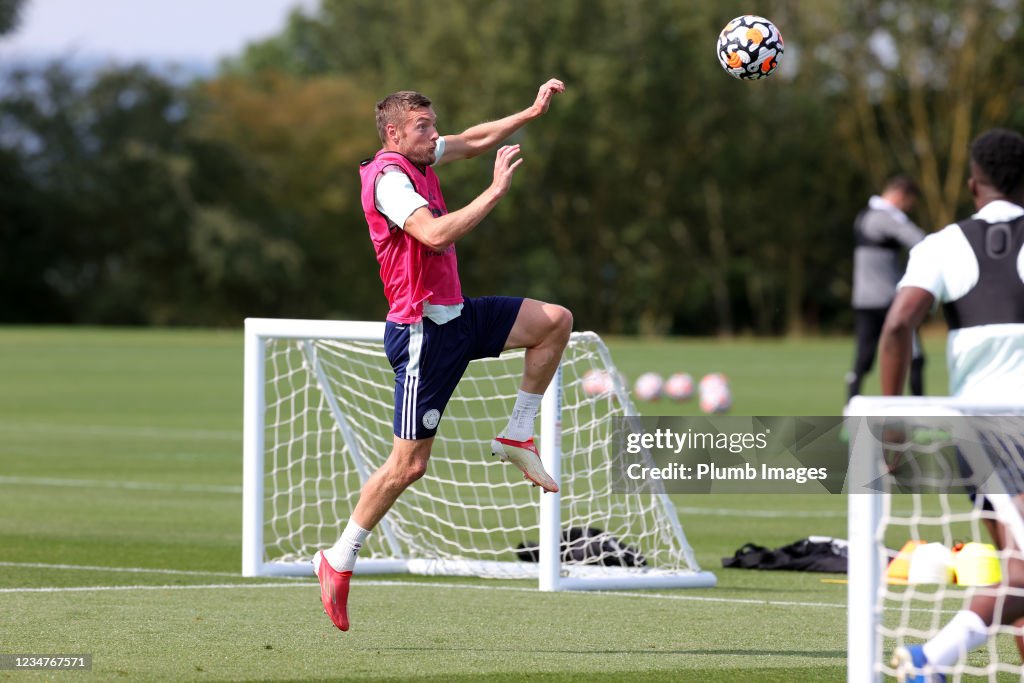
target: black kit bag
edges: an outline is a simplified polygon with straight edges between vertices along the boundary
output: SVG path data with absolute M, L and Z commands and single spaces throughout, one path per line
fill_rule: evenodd
M 561 540 L 561 553 L 563 562 L 625 567 L 645 567 L 647 563 L 642 554 L 631 546 L 622 543 L 611 534 L 594 527 L 571 527 L 562 531 Z M 516 553 L 519 560 L 527 562 L 539 562 L 538 544 L 529 541 L 518 544 Z
M 732 557 L 722 559 L 722 567 L 729 568 L 805 571 L 835 573 L 846 573 L 848 568 L 848 544 L 846 540 L 812 536 L 772 550 L 753 543 L 744 544 Z

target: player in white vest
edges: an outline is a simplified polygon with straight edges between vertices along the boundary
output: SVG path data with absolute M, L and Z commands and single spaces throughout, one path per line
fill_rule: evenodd
M 1024 395 L 1024 158 L 1024 137 L 1013 131 L 994 128 L 972 141 L 969 186 L 977 211 L 971 218 L 951 225 L 925 239 L 912 249 L 908 266 L 883 328 L 880 346 L 882 390 L 885 395 L 901 395 L 911 356 L 911 336 L 937 301 L 943 305 L 949 327 L 947 358 L 951 395 L 993 401 L 1020 400 Z M 1017 596 L 1006 592 L 999 596 L 979 594 L 927 643 L 899 647 L 892 658 L 900 681 L 945 681 L 945 676 L 935 671 L 935 667 L 949 667 L 988 639 L 987 628 L 995 621 L 1009 625 L 1024 617 L 1024 598 L 1018 592 L 1024 586 L 1024 560 L 1013 558 L 1008 560 L 1005 584 L 1018 590 Z M 987 525 L 997 545 L 1003 549 L 1016 547 L 1011 535 L 1001 523 L 993 521 Z M 1024 511 L 1024 492 L 1016 495 L 1017 506 Z

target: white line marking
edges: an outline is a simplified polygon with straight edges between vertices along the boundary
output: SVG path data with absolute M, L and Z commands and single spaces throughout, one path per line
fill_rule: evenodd
M 285 583 L 276 583 L 274 584 L 213 584 L 191 585 L 171 585 L 153 586 L 147 585 L 125 586 L 96 586 L 62 587 L 12 588 L 0 589 L 0 594 L 31 593 L 88 592 L 131 591 L 172 590 L 217 589 L 286 587 L 300 586 L 310 588 L 319 585 L 312 583 L 299 584 Z
M 110 481 L 32 477 L 0 476 L 0 484 L 86 488 L 97 488 L 196 493 L 242 494 L 242 486 L 187 484 L 165 484 L 149 482 L 119 481 Z
M 316 588 L 320 584 L 303 580 L 286 583 L 169 585 L 100 586 L 18 588 L 0 588 L 0 594 L 133 591 L 219 590 L 239 589 L 292 588 Z M 722 598 L 688 595 L 610 591 L 570 591 L 562 594 L 582 598 L 586 596 L 611 597 L 624 597 L 655 600 L 663 600 L 763 606 L 768 607 L 782 607 L 847 609 L 847 603 L 835 603 Z M 458 590 L 477 590 L 511 592 L 534 594 L 538 592 L 536 588 L 522 588 L 507 586 L 497 586 L 378 580 L 362 580 L 356 579 L 353 586 L 390 587 L 439 588 Z M 911 608 L 906 611 L 932 614 L 933 610 L 926 608 Z M 954 614 L 957 610 L 945 609 L 939 613 Z
M 751 604 L 768 606 L 846 608 L 846 603 L 801 602 L 795 601 L 781 601 L 735 598 L 721 598 L 691 595 L 619 591 L 567 591 L 562 594 L 578 596 L 593 595 L 650 599 L 659 599 L 700 602 L 710 602 L 734 604 Z M 402 581 L 362 581 L 354 580 L 353 585 L 365 585 L 387 587 L 404 587 L 427 586 L 441 588 L 510 591 L 514 592 L 537 593 L 537 588 L 522 588 L 505 586 L 468 585 Z
M 182 570 L 151 568 L 117 567 L 57 564 L 12 562 L 0 562 L 0 566 L 16 568 L 32 568 L 54 570 L 100 571 L 126 573 L 145 573 L 179 575 L 237 577 L 241 576 L 237 573 L 199 571 L 193 570 Z

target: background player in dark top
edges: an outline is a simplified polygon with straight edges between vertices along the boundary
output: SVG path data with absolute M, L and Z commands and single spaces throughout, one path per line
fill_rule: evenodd
M 860 394 L 864 376 L 872 369 L 884 320 L 895 295 L 898 281 L 903 272 L 903 251 L 912 247 L 922 240 L 926 234 L 905 215 L 914 207 L 919 195 L 919 189 L 912 179 L 905 175 L 898 175 L 887 181 L 880 195 L 872 196 L 866 208 L 859 213 L 854 223 L 855 241 L 852 304 L 854 310 L 856 346 L 853 368 L 846 377 L 847 399 Z M 923 395 L 923 376 L 924 356 L 915 337 L 913 360 L 911 366 L 910 388 L 913 395 Z

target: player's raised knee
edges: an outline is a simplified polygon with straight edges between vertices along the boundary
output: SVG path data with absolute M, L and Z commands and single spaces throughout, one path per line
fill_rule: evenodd
M 548 314 L 551 321 L 551 335 L 563 338 L 567 341 L 572 330 L 573 322 L 573 316 L 570 310 L 562 306 L 558 305 L 548 304 Z
M 425 454 L 409 453 L 398 450 L 392 455 L 381 469 L 388 481 L 390 486 L 403 490 L 423 477 L 426 473 L 429 457 L 429 450 Z M 415 448 L 424 442 L 421 441 L 405 442 L 405 444 L 415 444 Z
M 427 460 L 423 459 L 416 459 L 403 464 L 400 474 L 406 485 L 410 485 L 420 479 L 425 475 L 427 468 Z
M 427 473 L 427 462 L 426 458 L 420 459 L 419 458 L 406 464 L 406 477 L 410 484 L 423 478 L 423 475 Z

